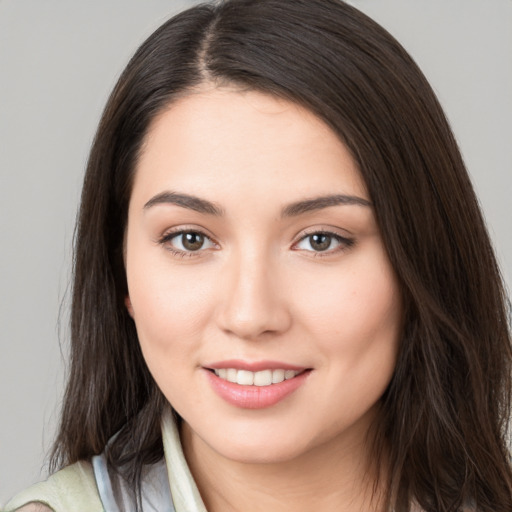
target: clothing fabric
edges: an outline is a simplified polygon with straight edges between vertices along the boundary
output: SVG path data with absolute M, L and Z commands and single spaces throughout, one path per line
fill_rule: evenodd
M 81 461 L 67 467 L 50 476 L 46 481 L 37 484 L 22 492 L 7 504 L 5 511 L 11 512 L 29 503 L 35 502 L 45 504 L 56 512 L 129 512 L 135 509 L 135 496 L 124 480 L 108 468 L 104 454 L 92 458 L 91 462 Z M 143 512 L 207 512 L 184 456 L 175 419 L 170 409 L 167 409 L 162 418 L 162 434 L 164 449 L 164 459 L 148 468 L 142 479 L 142 500 Z
M 109 512 L 122 512 L 135 509 L 136 495 L 120 475 L 113 471 L 109 470 L 105 454 L 100 455 L 93 457 L 92 463 L 94 475 L 100 498 L 104 509 Z M 142 478 L 141 498 L 142 510 L 146 512 L 176 512 L 172 499 L 165 461 L 163 460 L 155 464 L 151 465 Z

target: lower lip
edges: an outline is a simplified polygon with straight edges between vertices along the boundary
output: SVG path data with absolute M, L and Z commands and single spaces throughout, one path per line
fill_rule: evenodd
M 222 379 L 210 370 L 206 370 L 206 374 L 213 389 L 220 397 L 230 404 L 240 408 L 249 409 L 261 409 L 273 406 L 284 399 L 299 388 L 305 381 L 311 372 L 309 369 L 291 379 L 285 380 L 280 383 L 265 386 L 245 385 L 241 385 Z

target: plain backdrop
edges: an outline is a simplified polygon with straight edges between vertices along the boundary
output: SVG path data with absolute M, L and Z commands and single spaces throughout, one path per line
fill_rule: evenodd
M 196 2 L 171 0 L 0 0 L 0 377 L 0 503 L 28 485 L 46 476 L 45 455 L 54 435 L 66 366 L 69 274 L 74 221 L 87 154 L 101 111 L 115 80 L 139 44 L 170 15 Z M 512 150 L 512 0 L 354 0 L 350 2 L 387 28 L 417 60 L 440 98 L 459 142 L 482 205 L 507 283 L 512 283 Z

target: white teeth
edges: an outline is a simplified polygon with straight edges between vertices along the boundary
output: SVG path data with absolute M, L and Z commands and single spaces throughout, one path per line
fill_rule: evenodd
M 270 370 L 262 370 L 264 371 L 259 371 L 254 374 L 254 385 L 259 386 L 267 386 L 271 384 L 272 384 L 272 371 Z
M 237 384 L 244 385 L 253 385 L 254 381 L 254 373 L 249 371 L 243 370 L 239 370 L 237 374 Z
M 238 371 L 236 369 L 232 368 L 228 369 L 227 370 L 227 379 L 229 382 L 236 383 L 237 381 L 237 375 Z
M 273 370 L 268 369 L 256 372 L 253 372 L 245 370 L 238 370 L 234 368 L 229 368 L 227 369 L 215 369 L 214 372 L 217 376 L 224 380 L 242 385 L 268 386 L 272 384 L 277 384 L 286 380 L 293 378 L 300 373 L 300 371 L 279 369 Z
M 274 384 L 279 383 L 285 380 L 285 370 L 279 369 L 272 371 L 272 383 Z
M 292 370 L 286 370 L 284 376 L 285 380 L 293 378 L 293 377 L 298 373 Z

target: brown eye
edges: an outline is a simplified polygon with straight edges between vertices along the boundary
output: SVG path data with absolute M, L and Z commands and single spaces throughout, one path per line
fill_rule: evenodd
M 188 254 L 201 251 L 215 247 L 215 244 L 211 241 L 209 237 L 202 233 L 197 231 L 187 231 L 183 230 L 167 234 L 159 242 L 173 252 L 183 254 Z
M 315 234 L 310 236 L 310 244 L 313 249 L 317 251 L 324 251 L 328 249 L 331 245 L 332 237 L 327 234 L 321 233 L 319 234 Z
M 324 253 L 331 254 L 348 248 L 354 245 L 354 240 L 352 239 L 346 238 L 334 233 L 318 231 L 318 232 L 309 234 L 305 236 L 296 244 L 296 248 L 302 250 L 313 253 Z
M 195 251 L 201 249 L 204 243 L 205 238 L 203 234 L 192 232 L 182 234 L 182 242 L 183 246 L 186 250 Z

